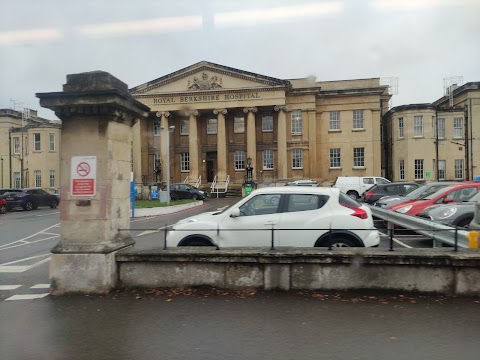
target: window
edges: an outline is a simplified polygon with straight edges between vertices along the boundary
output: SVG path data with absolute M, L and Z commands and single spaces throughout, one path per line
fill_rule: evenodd
M 400 160 L 399 163 L 399 174 L 400 180 L 404 180 L 405 178 L 405 171 L 404 160 Z
M 50 170 L 50 177 L 49 179 L 50 187 L 54 188 L 55 186 L 55 170 Z
M 341 166 L 341 149 L 339 148 L 333 148 L 335 149 L 330 149 L 330 168 L 340 168 Z
M 287 212 L 293 212 L 314 210 L 318 209 L 324 206 L 330 197 L 326 195 L 297 194 L 290 194 L 288 203 Z
M 49 135 L 49 150 L 51 151 L 55 151 L 55 134 L 51 133 Z
M 239 113 L 234 116 L 234 133 L 244 133 L 245 131 L 245 120 L 243 114 Z
M 35 183 L 35 187 L 40 188 L 41 186 L 41 170 L 35 170 L 34 173 Z
M 34 150 L 36 151 L 40 151 L 41 149 L 41 138 L 40 133 L 34 133 Z
M 245 152 L 243 151 L 235 151 L 234 156 L 235 170 L 245 170 Z
M 424 160 L 422 159 L 415 159 L 415 166 L 414 170 L 415 178 L 416 180 L 420 180 L 424 178 Z
M 438 163 L 438 180 L 445 180 L 446 178 L 446 160 L 439 160 Z
M 278 211 L 278 207 L 282 194 L 263 194 L 255 196 L 239 207 L 240 212 L 240 216 L 257 216 L 271 214 L 276 214 Z
M 423 116 L 414 116 L 414 137 L 423 137 Z
M 340 130 L 340 112 L 338 111 L 331 111 L 330 114 L 329 129 L 332 130 Z
M 181 119 L 180 124 L 180 135 L 188 135 L 189 133 L 189 119 Z
M 437 133 L 438 139 L 444 139 L 445 137 L 445 119 L 443 118 L 439 118 L 438 120 L 437 129 Z
M 14 172 L 14 187 L 17 189 L 21 187 L 20 178 L 20 172 Z
M 454 169 L 455 179 L 463 179 L 463 159 L 456 159 L 455 161 L 455 165 Z
M 188 172 L 190 171 L 189 164 L 189 153 L 187 152 L 185 153 L 181 153 L 181 172 Z
M 364 129 L 364 110 L 354 110 L 353 113 L 353 129 Z
M 400 138 L 404 138 L 404 122 L 403 117 L 399 117 L 401 118 L 398 118 L 398 137 Z
M 263 153 L 263 169 L 266 170 L 272 170 L 273 168 L 273 150 L 264 150 Z
M 454 138 L 462 138 L 463 136 L 463 119 L 461 118 L 455 118 L 454 121 Z
M 217 120 L 216 118 L 212 118 L 207 120 L 207 134 L 217 134 Z
M 365 167 L 364 150 L 364 148 L 354 148 L 353 154 L 354 158 L 354 167 Z
M 292 152 L 292 168 L 295 169 L 303 169 L 303 149 L 293 149 Z
M 154 154 L 154 170 L 155 172 L 159 172 L 161 169 L 161 155 L 159 151 L 156 151 Z
M 14 137 L 13 140 L 13 153 L 16 154 L 20 154 L 20 138 L 18 137 Z
M 262 115 L 262 131 L 265 132 L 272 132 L 273 130 L 273 114 L 270 112 L 264 112 Z
M 302 114 L 301 110 L 293 110 L 291 114 L 292 125 L 291 127 L 292 131 L 292 135 L 301 135 L 303 130 L 302 123 Z
M 160 136 L 161 127 L 160 120 L 161 119 L 154 119 L 154 136 Z

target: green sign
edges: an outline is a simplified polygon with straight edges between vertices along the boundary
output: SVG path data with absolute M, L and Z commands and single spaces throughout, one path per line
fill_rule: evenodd
M 245 185 L 244 190 L 245 196 L 248 196 L 252 191 L 252 185 Z
M 430 172 L 426 172 L 426 178 L 430 178 Z

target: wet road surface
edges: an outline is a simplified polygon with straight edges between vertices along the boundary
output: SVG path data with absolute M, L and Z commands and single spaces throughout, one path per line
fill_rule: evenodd
M 330 359 L 449 360 L 453 359 L 478 360 L 480 356 L 480 301 L 476 299 L 462 299 L 442 297 L 413 297 L 406 295 L 353 295 L 325 293 L 279 293 L 231 292 L 199 290 L 179 294 L 172 291 L 168 292 L 151 290 L 146 292 L 124 291 L 101 296 L 48 297 L 31 301 L 0 302 L 0 352 L 2 360 L 47 359 L 223 359 Z

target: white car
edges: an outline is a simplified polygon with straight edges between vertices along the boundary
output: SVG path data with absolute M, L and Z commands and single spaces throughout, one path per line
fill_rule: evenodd
M 181 220 L 173 226 L 167 237 L 167 247 L 184 246 L 217 246 L 221 248 L 238 247 L 270 247 L 273 233 L 275 247 L 326 247 L 330 245 L 338 247 L 368 247 L 377 246 L 380 241 L 378 230 L 374 226 L 371 211 L 367 206 L 360 204 L 335 188 L 315 187 L 268 187 L 256 190 L 235 204 L 220 211 L 204 213 Z M 278 197 L 278 201 L 272 201 L 273 197 Z

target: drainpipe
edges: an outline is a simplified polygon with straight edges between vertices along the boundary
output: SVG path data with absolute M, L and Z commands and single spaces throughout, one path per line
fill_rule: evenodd
M 466 180 L 470 180 L 470 172 L 469 151 L 469 127 L 468 120 L 469 116 L 468 111 L 468 106 L 469 105 L 465 104 L 464 109 L 464 123 L 465 131 L 464 135 L 465 141 L 465 162 L 466 176 Z
M 473 163 L 474 165 L 473 156 L 473 115 L 472 100 L 470 97 L 469 101 L 470 105 L 469 107 L 470 117 L 469 115 L 470 123 L 470 148 L 470 158 L 471 172 L 471 176 L 473 180 L 474 174 L 473 167 L 474 169 Z
M 12 188 L 12 158 L 11 147 L 12 149 L 11 142 L 11 127 L 9 127 L 9 187 Z

